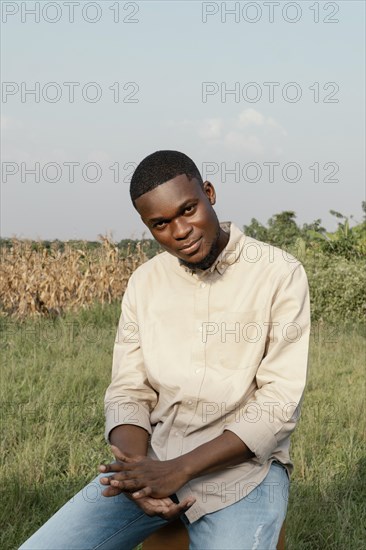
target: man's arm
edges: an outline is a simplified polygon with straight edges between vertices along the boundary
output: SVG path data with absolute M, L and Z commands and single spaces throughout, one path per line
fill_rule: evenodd
M 307 378 L 308 357 L 310 330 L 310 303 L 307 276 L 302 265 L 297 263 L 284 279 L 275 292 L 271 309 L 270 328 L 267 348 L 256 374 L 257 389 L 251 399 L 238 410 L 240 421 L 225 424 L 223 428 L 234 432 L 254 452 L 257 459 L 261 464 L 266 463 L 273 452 L 280 443 L 289 438 L 295 427 L 300 414 L 300 410 Z
M 105 436 L 107 441 L 111 442 L 111 434 L 114 433 L 114 443 L 119 448 L 119 443 L 132 445 L 133 437 L 127 437 L 132 433 L 141 433 L 131 431 L 132 427 L 140 428 L 143 435 L 137 436 L 137 441 L 151 433 L 150 414 L 157 401 L 157 394 L 148 381 L 142 352 L 140 344 L 140 332 L 136 310 L 136 293 L 134 283 L 134 273 L 130 278 L 122 300 L 120 317 L 113 351 L 112 374 L 112 379 L 105 396 L 105 413 L 106 419 Z M 122 430 L 115 431 L 121 426 L 130 426 L 122 437 Z M 145 449 L 138 454 L 147 454 Z M 126 448 L 120 449 L 129 452 Z
M 223 434 L 187 453 L 178 458 L 178 468 L 184 471 L 188 481 L 205 474 L 217 471 L 229 466 L 234 466 L 252 458 L 254 454 L 238 436 L 229 431 L 225 430 Z
M 150 496 L 157 498 L 163 498 L 176 492 L 190 480 L 205 474 L 220 470 L 228 466 L 233 466 L 251 458 L 254 454 L 237 435 L 229 431 L 225 432 L 211 441 L 201 445 L 192 451 L 174 459 L 163 461 L 157 461 L 145 456 L 130 456 L 113 446 L 112 450 L 117 460 L 114 464 L 102 464 L 100 471 L 105 472 L 116 472 L 114 475 L 100 479 L 102 484 L 110 487 L 106 489 L 105 495 L 115 495 L 113 489 L 121 491 L 133 492 L 133 498 L 139 498 Z
M 157 396 L 147 379 L 140 344 L 139 326 L 137 322 L 135 296 L 132 274 L 121 304 L 121 312 L 113 354 L 112 381 L 106 392 L 105 401 L 106 426 L 105 433 L 106 439 L 116 448 L 118 453 L 125 453 L 127 457 L 146 456 L 148 447 L 148 439 L 151 432 L 150 413 L 157 401 Z M 168 498 L 157 499 L 150 497 L 141 498 L 138 503 L 141 509 L 149 516 L 158 515 L 167 520 L 172 520 L 186 511 L 195 502 L 195 498 L 188 498 L 177 504 Z M 107 486 L 102 493 L 107 497 L 112 497 L 122 493 L 121 489 L 111 486 L 107 480 Z M 101 473 L 116 471 L 118 464 L 114 463 L 107 470 L 102 464 L 99 469 Z M 130 494 L 126 492 L 127 498 L 132 498 Z
M 139 455 L 142 456 L 147 456 L 148 440 L 149 435 L 146 430 L 140 427 L 126 424 L 127 425 L 120 425 L 116 427 L 110 432 L 109 437 L 110 442 L 122 452 L 129 456 Z

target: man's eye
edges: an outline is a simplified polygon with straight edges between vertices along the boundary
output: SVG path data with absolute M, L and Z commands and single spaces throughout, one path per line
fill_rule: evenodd
M 185 209 L 186 212 L 190 212 L 194 209 L 195 205 L 189 205 L 191 206 L 187 206 Z
M 160 222 L 155 223 L 154 227 L 159 228 L 161 228 L 165 226 L 166 222 L 162 221 Z

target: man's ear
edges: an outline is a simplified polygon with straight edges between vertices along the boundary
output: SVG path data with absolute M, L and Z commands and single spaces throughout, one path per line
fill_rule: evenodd
M 212 183 L 206 180 L 207 181 L 203 182 L 203 188 L 204 192 L 208 198 L 211 205 L 214 205 L 216 202 L 216 193 L 214 187 Z

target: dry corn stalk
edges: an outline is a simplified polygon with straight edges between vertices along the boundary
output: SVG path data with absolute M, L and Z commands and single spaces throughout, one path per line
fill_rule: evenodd
M 110 303 L 114 300 L 121 299 L 130 276 L 135 269 L 147 259 L 140 243 L 137 243 L 136 251 L 132 254 L 130 245 L 124 253 L 107 237 L 99 236 L 103 244 L 97 249 L 89 249 L 85 240 L 78 250 L 66 241 L 63 252 L 53 242 L 50 249 L 45 248 L 39 241 L 35 244 L 31 241 L 12 239 L 10 247 L 2 246 L 0 250 L 1 255 L 0 276 L 0 315 L 19 318 L 44 315 L 54 317 L 67 310 L 75 310 L 95 302 Z

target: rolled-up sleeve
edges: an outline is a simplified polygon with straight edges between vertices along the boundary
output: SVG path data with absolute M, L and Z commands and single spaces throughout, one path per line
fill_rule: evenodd
M 310 308 L 308 283 L 305 271 L 301 264 L 297 264 L 295 268 L 284 278 L 272 302 L 270 322 L 266 323 L 268 327 L 266 351 L 256 374 L 257 389 L 252 398 L 240 408 L 240 421 L 227 424 L 224 429 L 230 430 L 240 437 L 256 456 L 260 463 L 265 463 L 273 452 L 284 439 L 288 438 L 295 427 L 298 419 L 307 377 L 308 353 L 310 329 Z
M 157 394 L 151 386 L 148 381 L 144 365 L 143 357 L 140 345 L 140 334 L 138 320 L 136 314 L 136 296 L 134 286 L 134 275 L 132 275 L 122 300 L 120 317 L 113 352 L 112 375 L 111 383 L 107 389 L 105 396 L 105 414 L 106 418 L 105 437 L 109 443 L 109 435 L 112 429 L 119 425 L 130 424 L 142 427 L 151 435 L 150 413 L 157 403 Z

